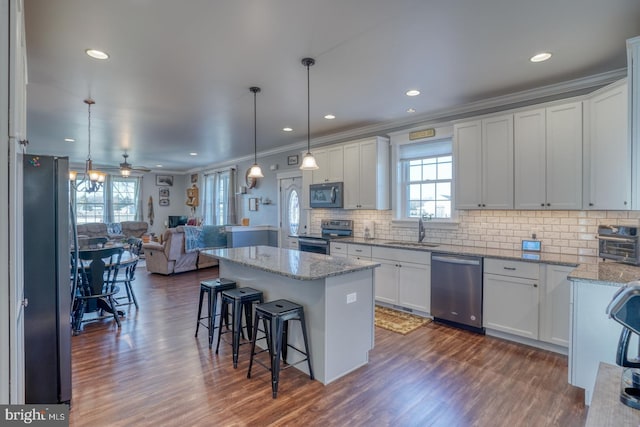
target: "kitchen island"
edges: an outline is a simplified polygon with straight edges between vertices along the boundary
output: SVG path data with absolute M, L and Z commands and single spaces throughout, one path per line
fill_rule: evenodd
M 327 384 L 368 363 L 368 353 L 374 346 L 374 270 L 379 264 L 368 261 L 340 258 L 266 246 L 252 246 L 248 247 L 204 250 L 205 254 L 219 259 L 219 273 L 221 277 L 236 281 L 239 287 L 247 286 L 263 291 L 265 302 L 280 299 L 286 299 L 304 306 L 314 377 L 321 382 Z M 289 330 L 289 343 L 299 348 L 303 348 L 302 336 L 299 322 L 291 322 Z M 291 364 L 302 358 L 295 352 L 289 352 Z M 306 364 L 300 364 L 295 367 L 306 372 Z M 245 354 L 240 357 L 250 356 Z

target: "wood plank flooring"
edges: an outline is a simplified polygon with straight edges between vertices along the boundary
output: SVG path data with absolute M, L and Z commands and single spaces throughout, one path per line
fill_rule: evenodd
M 208 348 L 206 328 L 194 339 L 200 280 L 218 277 L 217 267 L 168 277 L 150 274 L 139 268 L 134 286 L 141 309 L 130 306 L 119 330 L 111 319 L 84 324 L 83 333 L 72 338 L 73 392 L 70 420 L 72 426 L 455 426 L 584 426 L 587 410 L 583 403 L 583 392 L 567 384 L 567 357 L 433 323 L 405 336 L 376 328 L 376 345 L 370 356 L 370 364 L 324 387 L 295 369 L 282 372 L 278 398 L 271 399 L 270 373 L 259 366 L 254 367 L 251 379 L 247 379 L 248 355 L 243 352 L 237 369 L 233 369 L 230 345 L 222 344 L 218 355 Z M 249 347 L 244 345 L 240 351 L 247 352 Z

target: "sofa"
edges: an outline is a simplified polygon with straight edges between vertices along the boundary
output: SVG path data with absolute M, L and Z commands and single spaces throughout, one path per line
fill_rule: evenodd
M 208 249 L 218 247 L 226 247 L 226 232 L 223 227 L 211 226 L 198 227 L 184 226 L 166 229 L 161 243 L 155 242 L 143 243 L 143 250 L 145 254 L 147 272 L 167 275 L 211 267 L 219 264 L 217 259 L 201 253 L 201 249 Z
M 125 239 L 131 237 L 141 238 L 148 231 L 148 226 L 147 222 L 141 221 L 123 221 L 119 223 L 92 223 L 76 224 L 78 239 L 104 237 L 112 240 L 115 239 Z

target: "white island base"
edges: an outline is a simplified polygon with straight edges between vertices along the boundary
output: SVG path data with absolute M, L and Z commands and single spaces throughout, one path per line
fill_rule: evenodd
M 263 291 L 265 302 L 280 299 L 285 299 L 303 306 L 307 325 L 312 367 L 316 379 L 325 385 L 368 363 L 368 353 L 374 345 L 374 269 L 372 268 L 311 280 L 301 280 L 266 271 L 220 258 L 219 270 L 220 277 L 236 281 L 239 287 L 250 287 Z M 304 349 L 299 321 L 290 321 L 289 326 L 289 343 L 298 348 Z M 288 350 L 288 362 L 293 363 L 304 358 L 295 351 Z M 251 346 L 242 346 L 240 357 L 249 357 L 248 350 Z M 294 366 L 308 374 L 306 362 Z

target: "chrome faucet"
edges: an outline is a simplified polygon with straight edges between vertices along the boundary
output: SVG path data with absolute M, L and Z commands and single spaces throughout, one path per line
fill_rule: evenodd
M 424 240 L 426 233 L 422 217 L 419 217 L 418 226 L 418 242 L 420 243 Z

